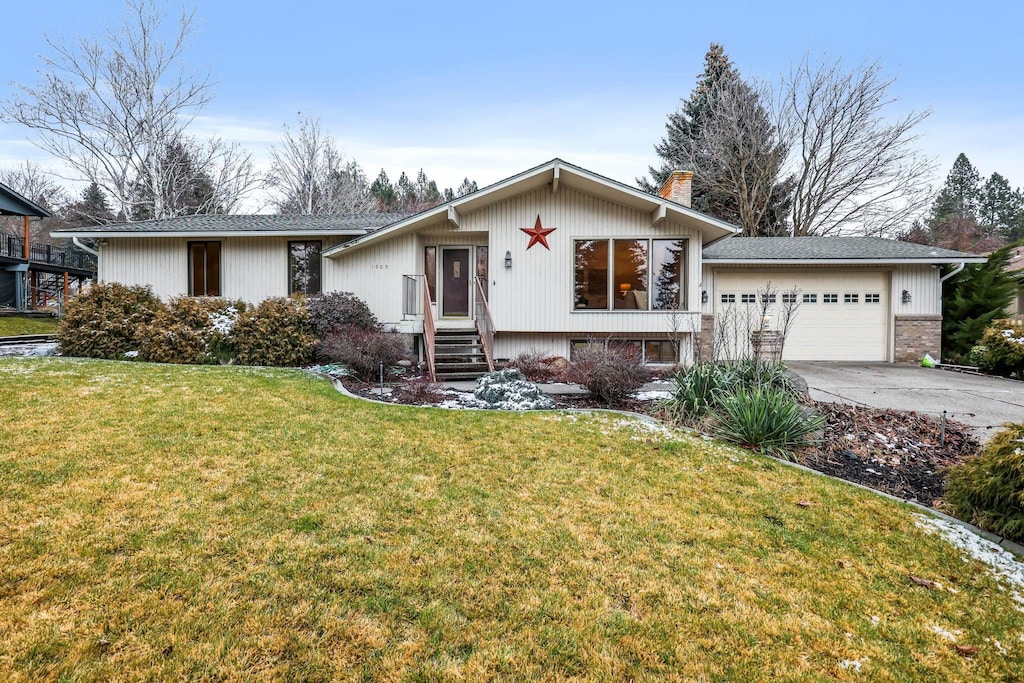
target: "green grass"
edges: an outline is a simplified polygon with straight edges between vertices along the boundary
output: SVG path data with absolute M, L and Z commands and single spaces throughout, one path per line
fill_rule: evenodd
M 15 316 L 0 316 L 0 336 L 5 336 L 56 333 L 58 324 L 57 318 L 34 318 Z
M 1024 616 L 984 567 L 915 527 L 909 509 L 859 489 L 789 468 L 775 461 L 680 434 L 672 440 L 635 430 L 617 417 L 461 412 L 373 405 L 339 396 L 327 383 L 296 371 L 214 367 L 180 367 L 64 359 L 4 359 L 0 372 L 0 680 L 220 679 L 555 680 L 1014 680 L 1024 668 Z M 962 631 L 958 643 L 979 648 L 973 659 L 960 656 L 932 627 Z M 918 587 L 909 575 L 938 581 L 957 592 Z M 861 660 L 861 674 L 840 667 L 841 660 Z

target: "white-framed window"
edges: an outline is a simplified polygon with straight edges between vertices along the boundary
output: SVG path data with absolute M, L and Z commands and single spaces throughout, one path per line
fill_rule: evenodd
M 721 294 L 721 303 L 726 304 L 734 304 L 736 301 L 736 294 Z
M 746 304 L 752 304 L 756 303 L 756 294 L 752 293 L 742 293 L 741 296 L 741 303 Z
M 797 294 L 793 292 L 787 292 L 782 294 L 782 302 L 790 304 L 797 302 Z
M 632 356 L 639 357 L 646 363 L 669 363 L 674 364 L 679 362 L 675 344 L 671 341 L 662 339 L 620 339 L 615 338 L 606 340 L 584 339 L 570 339 L 570 360 L 576 360 L 580 352 L 585 349 L 594 346 L 601 348 L 606 346 L 610 349 L 618 350 Z
M 866 293 L 864 297 L 864 302 L 867 304 L 876 304 L 880 303 L 880 294 L 876 293 Z
M 832 303 L 838 303 L 838 294 L 832 293 L 826 293 L 822 295 L 823 303 L 829 304 Z
M 802 302 L 805 304 L 816 304 L 818 300 L 818 295 L 815 293 L 804 293 L 802 296 Z
M 686 308 L 686 272 L 688 239 L 626 238 L 619 239 L 574 240 L 574 294 L 573 311 L 595 310 L 636 311 L 681 310 Z
M 854 304 L 859 303 L 859 293 L 844 293 L 844 304 Z

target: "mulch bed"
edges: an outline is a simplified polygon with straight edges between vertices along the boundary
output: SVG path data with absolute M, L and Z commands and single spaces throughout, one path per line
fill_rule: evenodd
M 815 409 L 828 418 L 822 439 L 818 446 L 799 454 L 799 462 L 813 469 L 924 505 L 935 507 L 944 492 L 945 469 L 976 453 L 980 445 L 966 424 L 947 420 L 944 442 L 940 420 L 913 412 L 876 409 L 829 403 L 815 403 Z

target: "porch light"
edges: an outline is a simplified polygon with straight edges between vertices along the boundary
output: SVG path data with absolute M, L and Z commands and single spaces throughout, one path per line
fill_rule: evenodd
M 902 303 L 907 304 L 911 303 L 912 299 L 910 292 L 904 288 L 902 291 L 902 298 L 901 296 Z
M 504 258 L 504 262 L 505 268 L 512 268 L 512 256 L 510 251 L 506 251 L 505 257 Z
M 703 290 L 701 296 L 701 300 L 702 304 L 706 304 L 709 300 L 709 296 L 707 290 Z

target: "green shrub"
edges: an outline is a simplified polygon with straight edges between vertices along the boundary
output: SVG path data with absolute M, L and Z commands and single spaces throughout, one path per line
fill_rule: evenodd
M 316 338 L 312 330 L 304 298 L 267 298 L 256 307 L 250 308 L 240 314 L 232 329 L 232 338 L 237 362 L 246 365 L 275 366 L 301 366 L 312 361 Z
M 672 396 L 665 403 L 666 409 L 683 421 L 698 422 L 719 405 L 723 397 L 738 389 L 752 390 L 762 388 L 775 390 L 793 396 L 798 392 L 784 365 L 756 359 L 748 359 L 733 363 L 699 363 L 685 369 L 676 375 L 676 388 Z
M 316 347 L 316 355 L 321 359 L 344 365 L 354 374 L 365 381 L 374 381 L 379 375 L 381 363 L 386 373 L 407 355 L 407 350 L 404 336 L 392 330 L 368 329 L 351 326 L 337 328 L 328 334 Z
M 799 404 L 790 393 L 766 386 L 749 389 L 741 387 L 719 394 L 719 400 L 714 415 L 716 435 L 739 445 L 769 454 L 791 458 L 791 450 L 811 443 L 809 436 L 824 426 L 825 418 L 810 411 Z
M 638 390 L 650 379 L 650 372 L 644 365 L 640 356 L 625 349 L 594 343 L 580 350 L 572 362 L 567 374 L 570 380 L 585 387 L 592 396 L 606 403 L 615 403 L 625 399 Z
M 137 353 L 139 346 L 139 330 L 150 322 L 164 305 L 148 286 L 127 286 L 117 283 L 97 283 L 68 303 L 58 329 L 57 335 L 62 355 L 69 356 L 110 359 L 121 359 Z
M 342 327 L 353 327 L 369 330 L 380 330 L 380 324 L 376 317 L 365 303 L 357 297 L 349 293 L 341 292 L 332 292 L 310 298 L 307 303 L 311 325 L 314 333 L 319 339 L 323 339 L 330 333 Z
M 1024 544 L 1024 424 L 1007 424 L 1004 429 L 994 435 L 978 455 L 950 469 L 947 480 L 947 488 L 944 500 L 952 514 L 977 526 Z
M 983 371 L 1024 380 L 1024 323 L 1005 319 L 996 321 L 985 330 L 978 346 L 972 348 L 970 356 Z
M 230 360 L 233 355 L 231 336 L 233 327 L 239 315 L 246 307 L 244 302 L 213 298 L 179 297 L 170 300 L 167 305 L 158 312 L 149 324 L 142 326 L 139 335 L 139 350 L 141 359 L 155 362 L 185 364 L 207 364 Z

